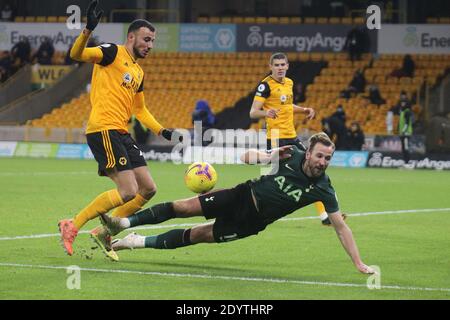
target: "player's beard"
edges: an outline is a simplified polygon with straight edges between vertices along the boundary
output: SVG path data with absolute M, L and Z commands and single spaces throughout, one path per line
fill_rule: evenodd
M 311 161 L 308 160 L 306 164 L 308 166 L 309 172 L 311 175 L 311 177 L 316 178 L 322 175 L 324 172 L 326 168 L 326 167 L 321 168 L 318 166 L 312 164 Z
M 141 54 L 139 50 L 135 47 L 133 47 L 133 51 L 136 58 L 143 59 L 146 57 L 145 55 Z

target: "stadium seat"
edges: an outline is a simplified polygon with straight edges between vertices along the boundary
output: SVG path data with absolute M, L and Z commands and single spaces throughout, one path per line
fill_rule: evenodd
M 267 23 L 267 18 L 265 17 L 256 17 L 256 19 L 255 23 L 259 24 L 263 24 Z
M 41 23 L 46 22 L 46 17 L 44 16 L 37 16 L 36 18 L 36 22 L 37 22 Z
M 231 24 L 232 22 L 232 21 L 231 17 L 221 17 L 220 21 L 222 22 L 220 23 L 224 23 Z
M 439 19 L 439 23 L 442 24 L 450 24 L 450 17 L 440 17 Z
M 328 23 L 331 24 L 339 24 L 341 23 L 341 19 L 338 17 L 330 17 Z
M 280 17 L 279 19 L 279 23 L 282 24 L 290 24 L 290 18 L 288 17 Z
M 304 23 L 307 24 L 315 24 L 316 22 L 316 18 L 314 17 L 305 17 L 304 19 Z
M 22 16 L 17 16 L 14 18 L 14 22 L 24 22 L 25 20 L 26 19 Z
M 438 18 L 431 17 L 427 17 L 426 19 L 426 23 L 431 24 L 435 24 L 439 23 L 439 22 Z
M 319 24 L 328 24 L 328 18 L 324 17 L 318 17 L 316 23 Z
M 207 23 L 209 22 L 208 17 L 200 16 L 198 17 L 197 18 L 197 23 Z
M 279 18 L 277 17 L 269 17 L 267 21 L 268 23 L 272 24 L 276 24 L 280 23 L 279 20 Z
M 222 18 L 215 16 L 209 18 L 209 23 L 213 23 L 218 24 L 222 21 L 220 19 Z
M 50 23 L 56 23 L 58 19 L 58 17 L 56 16 L 48 16 L 47 18 L 47 22 Z
M 35 16 L 29 16 L 25 17 L 24 23 L 25 22 L 29 23 L 31 22 L 35 22 Z
M 354 18 L 353 19 L 353 24 L 361 25 L 365 24 L 365 18 L 361 17 L 356 17 Z
M 236 17 L 232 17 L 232 22 L 236 24 L 240 24 L 244 23 L 244 18 L 242 17 L 234 16 Z
M 352 18 L 348 17 L 344 17 L 341 19 L 341 23 L 344 24 L 352 24 L 353 20 L 352 22 Z
M 291 17 L 290 19 L 290 23 L 293 24 L 301 24 L 302 22 L 302 18 L 300 17 Z
M 256 23 L 256 18 L 254 17 L 247 16 L 249 17 L 244 17 L 244 23 L 248 24 L 252 24 Z

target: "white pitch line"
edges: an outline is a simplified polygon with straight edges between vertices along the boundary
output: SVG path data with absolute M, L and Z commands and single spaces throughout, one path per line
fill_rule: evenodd
M 110 269 L 80 268 L 80 271 L 104 273 L 116 273 L 140 275 L 144 275 L 168 277 L 191 278 L 213 280 L 222 280 L 245 281 L 254 282 L 281 283 L 316 286 L 343 287 L 367 288 L 367 285 L 363 284 L 329 282 L 306 281 L 285 279 L 269 278 L 245 277 L 218 275 L 208 275 L 184 273 L 169 273 L 161 272 L 139 271 L 132 270 Z M 380 286 L 380 289 L 391 290 L 415 291 L 450 292 L 450 288 L 436 288 L 387 285 L 385 286 Z M 67 270 L 68 266 L 35 265 L 28 264 L 0 263 L 0 267 L 5 267 L 41 269 Z
M 422 214 L 422 213 L 445 212 L 450 212 L 450 208 L 435 208 L 433 209 L 415 209 L 407 210 L 385 211 L 372 212 L 358 213 L 354 213 L 346 214 L 350 217 L 359 217 L 375 215 L 405 214 L 408 213 L 417 213 Z M 128 230 L 147 230 L 162 229 L 184 227 L 190 227 L 196 225 L 200 223 L 187 223 L 183 224 L 175 224 L 157 225 L 137 227 Z M 20 236 L 0 237 L 0 241 L 16 240 L 25 239 L 35 239 L 42 238 L 57 237 L 61 235 L 58 233 L 52 233 L 50 234 L 44 234 L 28 235 Z M 305 217 L 283 218 L 276 221 L 279 221 L 287 222 L 292 221 L 298 221 L 305 220 L 318 219 L 318 216 L 309 216 Z M 85 234 L 89 233 L 89 231 L 80 231 L 79 234 Z
M 93 171 L 69 171 L 65 172 L 0 172 L 0 176 L 47 176 L 72 175 L 82 175 L 93 174 Z

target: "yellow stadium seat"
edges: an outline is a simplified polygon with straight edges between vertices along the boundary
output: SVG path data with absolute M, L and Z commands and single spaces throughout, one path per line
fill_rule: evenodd
M 331 24 L 339 24 L 341 23 L 341 19 L 338 17 L 330 17 L 328 23 Z
M 16 16 L 14 19 L 15 22 L 24 22 L 25 20 L 26 19 L 22 16 Z
M 305 17 L 304 19 L 304 23 L 307 24 L 315 24 L 316 22 L 316 18 L 314 17 Z
M 221 23 L 225 23 L 229 24 L 233 22 L 232 21 L 231 17 L 221 17 Z
M 208 17 L 200 16 L 198 17 L 197 18 L 197 23 L 208 23 L 209 21 L 208 22 Z
M 320 24 L 328 24 L 328 18 L 324 17 L 318 17 L 317 19 L 317 23 Z
M 290 22 L 290 18 L 288 17 L 280 17 L 279 19 L 279 23 L 282 24 L 289 24 Z
M 437 24 L 439 22 L 438 18 L 431 17 L 427 17 L 429 18 L 426 18 L 426 23 L 433 24 Z
M 279 18 L 277 17 L 269 17 L 267 21 L 269 23 L 274 24 L 278 24 L 279 22 Z
M 47 22 L 52 23 L 56 23 L 58 19 L 58 17 L 56 16 L 48 16 L 47 18 Z
M 213 23 L 217 24 L 221 22 L 220 17 L 214 16 L 209 18 L 209 23 Z
M 300 17 L 291 17 L 290 20 L 291 24 L 301 24 L 302 22 L 302 18 Z
M 236 24 L 240 24 L 244 23 L 244 18 L 242 17 L 234 16 L 236 17 L 232 17 L 232 22 Z
M 450 24 L 450 17 L 440 17 L 439 19 L 439 23 L 442 24 Z
M 254 21 L 258 24 L 263 24 L 267 23 L 267 18 L 265 17 L 256 17 L 256 21 Z
M 64 23 L 66 22 L 68 17 L 64 16 L 58 16 L 58 22 L 60 23 Z
M 365 19 L 362 17 L 357 17 L 353 18 L 353 24 L 356 24 L 361 25 L 365 23 Z
M 248 24 L 252 24 L 256 23 L 256 18 L 254 17 L 244 17 L 244 23 Z
M 341 19 L 341 23 L 344 24 L 352 24 L 352 18 L 348 17 L 344 17 Z
M 23 21 L 28 23 L 31 22 L 35 22 L 35 17 L 33 16 L 27 16 L 26 18 L 25 16 L 25 21 Z
M 41 23 L 46 22 L 46 17 L 44 16 L 37 16 L 36 18 L 36 22 L 37 22 Z

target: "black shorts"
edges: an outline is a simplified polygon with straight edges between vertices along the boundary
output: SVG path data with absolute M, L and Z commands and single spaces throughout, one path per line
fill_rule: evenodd
M 200 195 L 199 198 L 204 216 L 208 219 L 216 218 L 213 227 L 213 234 L 216 242 L 225 242 L 247 237 L 256 234 L 265 229 L 266 225 L 260 221 L 257 211 L 252 198 L 250 186 L 246 183 L 238 185 L 234 188 L 216 191 L 204 195 Z
M 273 141 L 278 143 L 279 144 L 275 147 L 280 147 L 288 145 L 294 145 L 298 147 L 301 151 L 306 151 L 306 148 L 301 141 L 297 138 L 290 138 L 286 139 L 278 139 L 275 141 Z M 269 152 L 272 148 L 272 141 L 271 139 L 267 139 L 267 149 Z
M 136 143 L 128 133 L 120 133 L 116 130 L 107 130 L 99 132 L 91 133 L 86 135 L 87 142 L 98 164 L 98 174 L 102 176 L 106 176 L 106 170 L 115 168 L 119 171 L 130 170 L 142 166 L 146 166 L 146 162 L 144 158 L 141 150 L 137 147 Z

